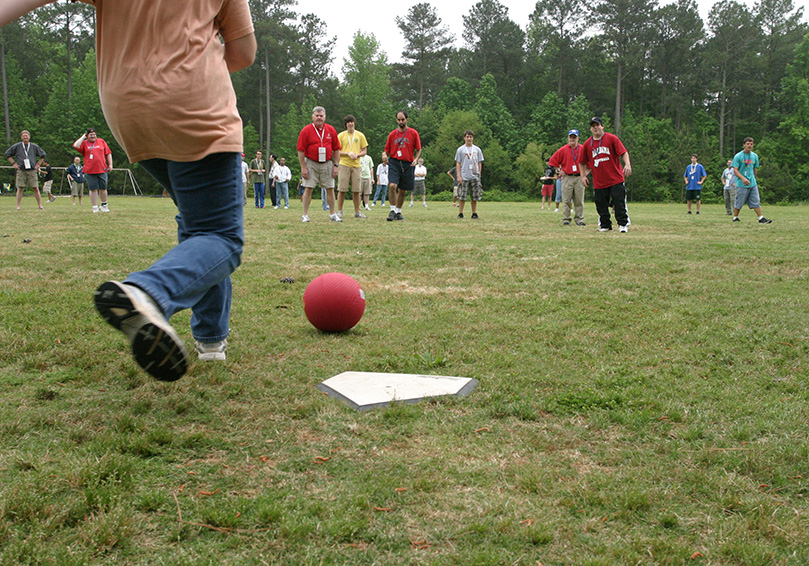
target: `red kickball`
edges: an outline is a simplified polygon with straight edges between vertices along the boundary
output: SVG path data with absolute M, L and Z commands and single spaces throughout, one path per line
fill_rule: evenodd
M 355 326 L 363 316 L 366 302 L 364 293 L 357 281 L 346 274 L 333 272 L 320 275 L 310 282 L 303 295 L 304 311 L 309 322 L 318 329 L 325 332 L 343 332 Z

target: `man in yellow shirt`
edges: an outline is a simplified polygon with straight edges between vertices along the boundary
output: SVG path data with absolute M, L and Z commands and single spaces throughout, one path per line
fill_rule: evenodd
M 338 185 L 337 214 L 341 219 L 343 215 L 342 211 L 346 193 L 351 185 L 352 197 L 355 211 L 354 218 L 367 218 L 360 210 L 360 201 L 362 192 L 361 169 L 360 158 L 367 153 L 367 142 L 363 133 L 355 130 L 356 118 L 352 115 L 347 115 L 344 120 L 346 130 L 337 135 L 341 149 L 338 176 Z

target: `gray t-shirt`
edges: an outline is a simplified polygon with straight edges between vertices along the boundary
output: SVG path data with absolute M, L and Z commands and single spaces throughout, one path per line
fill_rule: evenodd
M 33 170 L 38 160 L 46 157 L 46 153 L 37 144 L 30 142 L 26 144 L 19 142 L 10 147 L 5 153 L 5 158 L 14 157 L 20 169 L 27 170 Z M 29 167 L 25 168 L 25 160 L 29 159 Z
M 467 146 L 464 144 L 457 149 L 455 157 L 456 163 L 461 163 L 461 180 L 468 181 L 479 177 L 479 163 L 485 161 L 481 150 L 477 145 Z

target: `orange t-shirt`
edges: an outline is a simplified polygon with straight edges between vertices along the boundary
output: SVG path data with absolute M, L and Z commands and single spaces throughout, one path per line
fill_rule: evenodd
M 100 99 L 107 123 L 132 163 L 154 157 L 181 162 L 196 161 L 212 153 L 227 152 L 241 153 L 243 145 L 242 122 L 237 110 L 235 94 L 224 57 L 224 43 L 235 40 L 254 32 L 247 0 L 176 0 L 171 2 L 151 0 L 80 0 L 97 8 L 96 48 Z

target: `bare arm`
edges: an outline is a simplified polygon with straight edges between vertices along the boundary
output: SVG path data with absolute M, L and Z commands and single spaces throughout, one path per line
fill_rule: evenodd
M 624 175 L 627 177 L 631 176 L 632 172 L 631 164 L 630 162 L 630 158 L 628 152 L 625 152 L 621 157 L 624 163 Z
M 82 134 L 80 138 L 75 141 L 72 147 L 78 151 L 80 152 L 80 148 L 82 144 L 85 140 L 86 138 L 86 134 Z
M 308 180 L 309 176 L 308 169 L 305 164 L 305 152 L 298 150 L 297 153 L 301 169 L 301 176 L 304 180 Z
M 588 175 L 590 172 L 590 170 L 585 163 L 579 163 L 581 181 L 584 187 L 587 187 L 588 183 Z
M 113 158 L 111 153 L 107 155 L 107 162 L 109 171 L 112 171 L 113 169 Z
M 249 66 L 254 62 L 257 48 L 255 36 L 253 33 L 242 37 L 225 44 L 225 60 L 229 72 L 234 73 Z
M 0 4 L 0 27 L 1 27 L 40 7 L 44 6 L 53 2 L 55 0 L 16 0 L 14 1 L 7 1 Z

